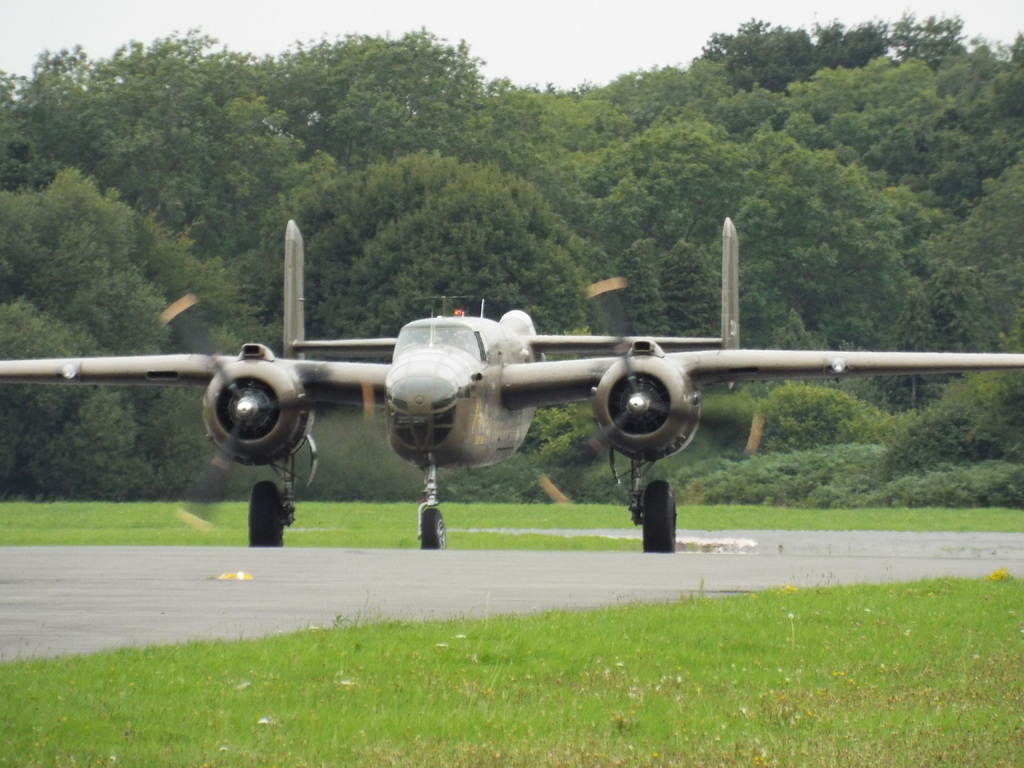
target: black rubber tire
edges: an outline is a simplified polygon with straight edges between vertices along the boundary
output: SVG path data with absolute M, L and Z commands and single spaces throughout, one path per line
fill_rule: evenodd
M 279 489 L 273 481 L 261 481 L 254 484 L 251 489 L 249 505 L 249 547 L 283 547 L 283 535 L 282 502 Z
M 435 507 L 424 509 L 421 518 L 421 524 L 420 537 L 422 550 L 441 550 L 446 549 L 446 530 L 442 515 L 439 509 Z
M 643 534 L 643 552 L 648 553 L 676 553 L 676 509 L 673 490 L 670 484 L 664 481 L 657 480 L 651 482 L 644 491 L 642 528 Z

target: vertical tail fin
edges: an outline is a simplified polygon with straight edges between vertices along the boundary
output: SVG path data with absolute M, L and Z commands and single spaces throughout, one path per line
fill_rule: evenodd
M 726 217 L 723 228 L 722 289 L 722 319 L 721 336 L 723 349 L 738 349 L 740 344 L 739 327 L 739 247 L 736 229 L 731 219 Z
M 284 323 L 283 356 L 287 358 L 302 357 L 302 352 L 296 353 L 295 344 L 305 341 L 304 314 L 304 247 L 301 233 L 294 220 L 289 220 L 285 237 L 284 282 Z

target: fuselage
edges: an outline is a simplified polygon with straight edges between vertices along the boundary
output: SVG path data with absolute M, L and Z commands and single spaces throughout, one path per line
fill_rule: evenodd
M 415 321 L 402 328 L 395 345 L 393 363 L 386 380 L 388 434 L 391 447 L 401 459 L 421 467 L 469 467 L 493 464 L 507 459 L 524 441 L 534 412 L 531 408 L 509 409 L 501 403 L 501 376 L 505 364 L 533 362 L 533 355 L 524 338 L 534 334 L 533 323 L 525 313 L 514 310 L 498 321 L 467 317 L 440 317 Z

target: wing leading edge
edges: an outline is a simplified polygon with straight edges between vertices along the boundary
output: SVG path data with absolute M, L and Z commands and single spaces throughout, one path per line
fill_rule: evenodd
M 1024 354 L 864 352 L 743 350 L 722 350 L 665 354 L 664 359 L 699 386 L 710 384 L 776 380 L 815 380 L 917 374 L 941 374 L 1024 369 Z M 508 408 L 541 407 L 589 400 L 602 377 L 620 357 L 597 358 L 507 365 L 502 371 L 502 400 Z
M 48 383 L 188 385 L 204 386 L 212 379 L 215 368 L 212 358 L 204 355 L 174 355 L 74 358 L 61 358 L 0 361 L 0 383 Z
M 0 383 L 47 384 L 189 386 L 204 387 L 209 385 L 219 370 L 240 359 L 235 357 L 179 354 L 171 355 L 95 357 L 91 358 L 60 358 L 0 361 Z M 376 405 L 384 402 L 385 377 L 391 365 L 368 363 L 288 360 L 278 359 L 272 363 L 289 370 L 312 401 L 360 405 L 365 405 L 371 398 Z
M 668 356 L 695 381 L 702 384 L 722 382 L 738 382 L 793 379 L 836 379 L 846 377 L 869 377 L 894 375 L 959 373 L 980 371 L 1024 369 L 1024 354 L 865 352 L 751 350 L 722 350 L 713 352 Z

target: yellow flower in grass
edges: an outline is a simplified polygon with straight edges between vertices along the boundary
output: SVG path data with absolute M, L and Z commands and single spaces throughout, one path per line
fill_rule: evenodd
M 1001 567 L 987 576 L 987 580 L 991 582 L 996 582 L 1011 579 L 1011 575 L 1005 567 Z

